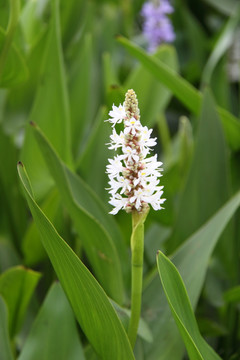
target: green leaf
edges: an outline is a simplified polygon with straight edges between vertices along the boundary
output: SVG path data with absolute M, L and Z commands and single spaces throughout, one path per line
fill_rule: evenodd
M 180 273 L 184 281 L 193 308 L 195 308 L 203 285 L 211 254 L 221 234 L 229 221 L 237 209 L 240 205 L 240 191 L 235 196 L 226 203 L 216 214 L 185 242 L 177 251 L 171 259 Z M 146 358 L 149 360 L 170 360 L 181 360 L 183 353 L 183 347 L 176 325 L 172 320 L 172 316 L 167 302 L 164 298 L 163 291 L 159 282 L 158 274 L 155 274 L 144 290 L 143 297 L 143 309 L 142 313 L 145 320 L 148 324 L 153 334 L 153 345 L 144 344 Z
M 64 203 L 73 221 L 88 258 L 93 268 L 95 274 L 109 296 L 121 304 L 123 301 L 123 281 L 120 260 L 122 264 L 126 264 L 127 250 L 117 226 L 112 217 L 108 215 L 106 209 L 97 197 L 82 179 L 70 171 L 61 161 L 39 128 L 33 127 L 35 135 L 43 155 L 55 181 Z M 125 266 L 125 272 L 129 267 Z
M 47 257 L 47 255 L 41 241 L 39 233 L 35 223 L 33 221 L 29 226 L 26 232 L 22 241 L 22 250 L 24 257 L 24 262 L 27 266 L 31 266 L 38 263 L 43 260 Z M 56 216 L 58 213 L 60 202 L 59 194 L 54 189 L 46 198 L 42 205 L 42 208 L 44 212 L 48 217 L 51 221 L 56 220 Z
M 30 116 L 30 120 L 35 122 L 41 127 L 51 140 L 62 159 L 71 165 L 70 121 L 68 98 L 64 71 L 63 56 L 61 46 L 60 29 L 58 7 L 59 0 L 52 0 L 52 17 L 46 44 L 44 58 L 42 66 L 42 74 L 33 106 Z M 48 192 L 53 183 L 31 131 L 27 127 L 24 144 L 22 151 L 22 157 L 28 169 L 32 179 L 34 192 L 39 199 Z
M 238 5 L 236 0 L 203 0 L 210 5 L 211 5 L 216 9 L 226 15 L 232 15 L 236 10 Z
M 109 138 L 111 133 L 111 127 L 103 120 L 107 119 L 106 108 L 104 107 L 100 109 L 94 124 L 91 131 L 86 147 L 79 160 L 78 169 L 80 174 L 83 179 L 106 203 L 108 202 L 109 194 L 106 190 L 106 186 L 108 179 L 107 174 L 101 169 L 105 169 L 106 165 L 106 159 L 111 157 L 112 153 L 105 144 L 109 142 Z M 98 174 L 98 181 L 96 181 L 96 174 Z
M 137 46 L 121 36 L 117 40 L 154 75 L 161 83 L 171 90 L 174 95 L 191 111 L 195 114 L 199 116 L 202 102 L 202 94 L 189 83 L 185 80 L 182 77 L 159 60 L 154 57 L 149 55 Z M 234 116 L 224 109 L 219 107 L 218 110 L 222 123 L 225 135 L 228 142 L 232 149 L 237 150 L 240 148 L 240 123 Z
M 9 312 L 9 328 L 10 336 L 13 337 L 19 330 L 22 324 L 23 319 L 30 300 L 34 290 L 38 282 L 41 274 L 31 270 L 24 269 L 23 267 L 17 266 L 5 271 L 0 277 L 0 293 L 6 302 L 8 306 Z
M 129 309 L 119 306 L 118 304 L 111 300 L 111 302 L 115 309 L 126 331 L 128 330 L 128 328 L 131 312 Z M 138 331 L 137 330 L 137 335 L 146 341 L 151 343 L 153 340 L 151 331 L 146 322 L 141 318 L 140 317 Z
M 83 27 L 85 27 L 86 15 L 86 9 L 89 5 L 89 3 L 83 0 L 79 0 L 77 1 L 73 0 L 70 0 L 62 2 L 61 1 L 60 14 L 62 33 L 63 44 L 67 46 L 71 43 L 72 39 L 76 34 L 79 30 L 79 28 L 81 28 L 81 32 Z M 90 6 L 92 5 L 91 3 Z
M 224 293 L 224 301 L 227 303 L 233 303 L 240 302 L 240 286 L 238 286 L 240 285 L 236 286 L 228 290 Z
M 12 360 L 14 359 L 13 355 L 11 351 L 11 347 L 10 342 L 8 330 L 8 312 L 7 307 L 1 295 L 0 297 L 0 350 L 1 348 L 0 355 L 0 360 Z
M 191 360 L 201 360 L 208 359 L 208 360 L 221 359 L 220 358 L 201 336 L 186 290 L 185 286 L 177 269 L 173 264 L 163 253 L 159 251 L 157 257 L 157 261 L 158 269 L 164 291 L 166 296 L 174 318 L 186 347 Z
M 93 79 L 93 51 L 92 38 L 90 34 L 87 34 L 81 42 L 78 42 L 79 45 L 76 53 L 73 58 L 74 62 L 74 66 L 72 66 L 69 83 L 70 106 L 72 122 L 72 140 L 75 157 L 78 158 L 84 148 L 89 130 L 93 117 L 95 108 L 94 97 L 94 91 L 92 91 Z
M 235 30 L 239 23 L 240 15 L 240 8 L 239 6 L 229 19 L 220 35 L 202 72 L 202 81 L 203 85 L 209 85 L 212 74 L 218 62 L 230 46 L 232 43 Z
M 133 88 L 137 95 L 141 110 L 141 114 L 142 122 L 149 127 L 153 127 L 157 116 L 160 112 L 164 110 L 171 97 L 171 92 L 154 77 L 152 73 L 149 72 L 143 64 L 139 64 L 131 73 L 124 85 L 125 92 L 129 89 Z M 168 45 L 162 45 L 154 56 L 157 59 L 168 65 L 170 68 L 176 71 L 178 70 L 177 56 L 174 48 Z
M 0 69 L 0 87 L 7 88 L 15 86 L 27 80 L 28 76 L 28 70 L 26 66 L 25 62 L 22 56 L 16 46 L 12 43 L 9 48 L 7 53 L 6 58 L 3 64 L 3 70 Z M 6 34 L 3 29 L 0 28 L 0 66 L 1 64 L 1 58 L 3 54 L 6 38 Z
M 18 184 L 18 180 L 16 171 L 15 166 L 17 159 L 17 150 L 10 136 L 6 135 L 0 125 L 0 181 L 1 195 L 2 199 L 1 201 L 4 208 L 4 212 L 7 216 L 6 223 L 9 227 L 9 231 L 14 244 L 16 249 L 20 250 L 20 245 L 27 223 L 26 209 L 26 205 L 23 200 Z
M 171 252 L 203 224 L 226 202 L 229 197 L 230 187 L 228 175 L 228 165 L 227 150 L 223 133 L 220 121 L 216 112 L 214 103 L 210 92 L 207 90 L 204 94 L 201 115 L 199 121 L 195 147 L 192 163 L 185 186 L 181 195 L 179 207 L 173 233 L 167 250 Z M 187 217 L 188 221 L 184 221 Z
M 177 21 L 176 25 L 184 35 L 184 36 L 179 37 L 178 41 L 179 57 L 180 58 L 184 59 L 184 64 L 182 64 L 182 67 L 187 76 L 188 80 L 193 83 L 197 81 L 201 75 L 202 69 L 205 63 L 207 46 L 206 45 L 207 41 L 206 34 L 197 17 L 190 10 L 187 4 L 183 4 L 181 1 L 176 1 L 175 8 L 175 14 L 177 14 Z
M 21 24 L 21 29 L 24 35 L 24 38 L 28 46 L 30 47 L 34 46 L 41 36 L 46 27 L 46 23 L 43 21 L 44 15 L 44 11 L 45 11 L 49 1 L 48 0 L 43 3 L 32 1 L 26 2 L 22 8 L 19 20 Z
M 36 318 L 21 352 L 20 356 L 17 360 L 54 360 L 52 359 L 64 360 L 68 359 L 75 360 L 83 360 L 85 359 L 80 341 L 79 340 L 78 334 L 73 312 L 65 295 L 59 283 L 54 283 L 50 289 Z
M 22 164 L 19 164 L 18 169 L 19 174 L 23 187 L 25 195 L 35 221 L 41 234 L 42 241 L 63 288 L 69 300 L 80 325 L 85 334 L 100 357 L 106 360 L 111 360 L 134 359 L 128 338 L 116 313 L 109 301 L 104 291 L 92 275 L 68 245 L 58 234 L 53 226 L 46 217 L 36 203 L 33 198 L 30 191 L 31 187 L 29 180 Z
M 0 236 L 0 273 L 4 272 L 6 270 L 10 267 L 20 264 L 21 261 L 19 255 L 18 255 L 16 250 L 12 243 L 8 240 L 10 239 Z

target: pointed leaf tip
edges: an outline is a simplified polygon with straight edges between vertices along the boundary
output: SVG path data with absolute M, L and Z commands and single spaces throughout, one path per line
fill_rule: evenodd
M 30 126 L 31 126 L 36 128 L 37 126 L 37 124 L 33 121 L 32 120 L 29 122 Z

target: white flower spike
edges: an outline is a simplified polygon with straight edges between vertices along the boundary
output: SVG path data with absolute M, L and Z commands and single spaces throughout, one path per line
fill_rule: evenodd
M 108 189 L 111 196 L 109 203 L 114 207 L 110 213 L 115 215 L 119 210 L 124 209 L 128 212 L 136 211 L 141 212 L 145 211 L 151 205 L 155 211 L 161 209 L 165 199 L 161 198 L 163 191 L 163 186 L 159 186 L 162 168 L 161 167 L 162 163 L 157 160 L 157 155 L 146 157 L 152 151 L 152 147 L 156 145 L 156 138 L 151 138 L 152 129 L 149 129 L 145 126 L 143 127 L 140 122 L 140 115 L 136 93 L 132 90 L 127 91 L 124 104 L 116 108 L 115 104 L 109 114 L 112 118 L 105 121 L 112 122 L 113 132 L 110 138 L 109 149 L 116 149 L 121 148 L 123 154 L 115 156 L 113 160 L 109 158 L 109 163 L 106 170 L 110 179 L 109 183 L 110 187 Z M 117 123 L 121 123 L 123 120 L 124 128 L 118 135 L 114 127 Z

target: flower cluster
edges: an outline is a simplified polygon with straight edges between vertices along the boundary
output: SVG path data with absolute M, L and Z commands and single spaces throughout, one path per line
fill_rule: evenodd
M 161 162 L 157 161 L 157 155 L 146 157 L 150 152 L 152 147 L 156 145 L 156 138 L 151 138 L 152 130 L 140 124 L 140 116 L 136 94 L 132 89 L 127 91 L 124 104 L 117 107 L 113 105 L 113 107 L 109 114 L 111 118 L 107 120 L 112 124 L 113 131 L 110 137 L 109 149 L 116 150 L 120 148 L 123 153 L 115 156 L 114 159 L 109 159 L 109 163 L 107 167 L 110 188 L 108 189 L 111 196 L 109 203 L 114 207 L 110 214 L 116 214 L 120 209 L 124 209 L 128 212 L 135 210 L 141 212 L 148 208 L 149 204 L 156 210 L 162 209 L 161 205 L 166 199 L 161 199 L 163 186 L 159 186 L 159 178 L 161 175 Z M 119 134 L 116 132 L 115 125 L 123 121 L 124 125 L 124 129 Z
M 146 38 L 148 42 L 149 46 L 148 48 L 149 52 L 154 52 L 158 45 L 164 42 L 170 42 L 174 41 L 175 37 L 172 25 L 167 15 L 173 12 L 173 8 L 170 4 L 168 0 L 156 0 L 155 2 L 149 1 L 144 4 L 142 8 L 141 13 L 144 19 L 143 28 L 143 33 Z

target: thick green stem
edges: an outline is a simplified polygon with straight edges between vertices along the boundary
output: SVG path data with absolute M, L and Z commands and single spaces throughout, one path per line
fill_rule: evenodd
M 133 349 L 136 341 L 137 333 L 141 311 L 142 285 L 143 265 L 144 243 L 144 222 L 147 216 L 149 209 L 146 209 L 146 211 L 142 213 L 135 211 L 132 214 L 132 228 L 131 243 L 132 261 L 131 259 L 132 267 L 132 276 L 131 299 L 131 314 L 128 331 L 128 336 Z
M 7 30 L 6 33 L 5 41 L 0 55 L 0 80 L 3 70 L 11 44 L 16 27 L 17 26 L 20 9 L 20 1 L 18 0 L 10 0 L 10 12 Z

